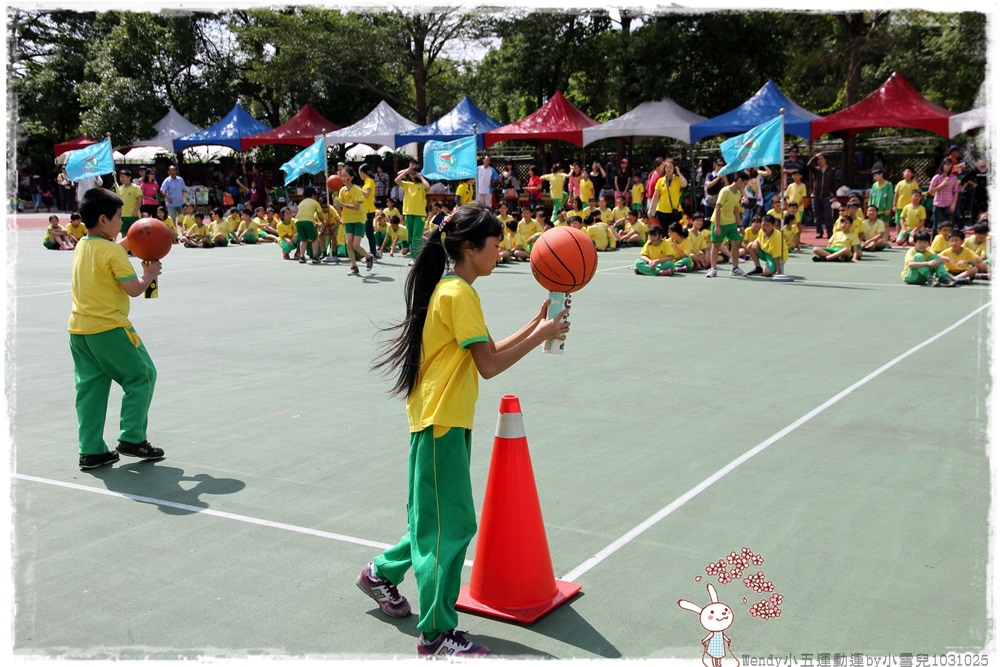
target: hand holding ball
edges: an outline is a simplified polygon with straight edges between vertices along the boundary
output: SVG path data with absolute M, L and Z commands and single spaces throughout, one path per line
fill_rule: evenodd
M 137 257 L 145 262 L 157 262 L 169 253 L 172 247 L 173 237 L 168 227 L 160 219 L 150 218 L 142 218 L 130 227 L 126 235 L 129 250 Z M 158 290 L 157 280 L 153 280 L 148 286 L 145 293 L 146 298 L 152 298 L 157 296 Z
M 533 245 L 530 256 L 530 264 L 533 275 L 539 284 L 546 289 L 553 292 L 570 293 L 580 290 L 592 279 L 596 271 L 598 259 L 596 248 L 593 242 L 585 232 L 569 226 L 554 227 L 543 233 Z
M 331 175 L 327 180 L 327 189 L 335 193 L 339 193 L 341 189 L 344 186 L 342 178 L 338 175 Z

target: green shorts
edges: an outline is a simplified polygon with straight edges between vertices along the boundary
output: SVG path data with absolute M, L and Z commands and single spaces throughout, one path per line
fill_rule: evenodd
M 345 235 L 352 235 L 358 237 L 363 237 L 365 234 L 365 223 L 344 223 L 344 227 Z
M 300 243 L 310 241 L 315 241 L 319 239 L 315 225 L 312 221 L 304 220 L 296 221 L 296 232 Z
M 128 230 L 135 222 L 140 219 L 137 217 L 127 217 L 123 216 L 121 219 L 122 221 L 121 230 L 121 234 L 124 238 L 127 234 Z
M 833 254 L 844 249 L 843 247 L 837 246 L 829 246 L 831 247 L 826 247 L 825 250 L 831 254 Z
M 407 241 L 397 241 L 395 245 L 400 248 L 409 248 L 409 242 Z
M 770 255 L 764 251 L 758 249 L 758 256 L 759 260 L 763 263 L 770 272 L 775 273 L 777 268 L 775 259 Z
M 44 240 L 43 243 L 44 247 L 51 250 L 59 250 L 61 246 L 59 243 L 50 239 L 51 240 Z
M 228 246 L 228 240 L 224 238 L 220 239 L 215 239 L 214 243 L 216 247 L 224 247 Z
M 259 237 L 249 232 L 248 232 L 243 235 L 242 239 L 244 243 L 250 244 L 254 244 L 258 243 Z
M 717 237 L 714 232 L 715 225 L 712 222 L 710 234 L 710 241 L 713 243 L 722 243 L 726 241 L 733 242 L 742 242 L 742 236 L 739 232 L 737 223 L 726 225 L 720 225 L 720 229 L 721 235 Z

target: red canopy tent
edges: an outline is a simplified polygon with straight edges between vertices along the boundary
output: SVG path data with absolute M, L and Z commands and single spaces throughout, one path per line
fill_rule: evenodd
M 308 102 L 293 116 L 285 123 L 273 129 L 241 139 L 241 147 L 243 152 L 257 146 L 269 144 L 287 144 L 307 147 L 314 143 L 317 136 L 341 129 L 338 125 L 331 122 L 318 113 Z
M 63 153 L 70 151 L 76 150 L 98 142 L 90 139 L 83 135 L 82 135 L 74 139 L 54 145 L 54 157 L 57 157 Z
M 922 97 L 901 74 L 894 72 L 878 89 L 861 101 L 843 110 L 813 121 L 810 128 L 812 140 L 828 133 L 842 131 L 849 136 L 854 136 L 862 131 L 887 127 L 905 127 L 925 130 L 949 137 L 949 118 L 954 113 Z
M 560 92 L 556 92 L 541 108 L 517 122 L 484 133 L 484 146 L 488 148 L 497 142 L 511 140 L 524 140 L 541 143 L 547 140 L 558 140 L 570 142 L 578 146 L 583 146 L 582 129 L 599 124 L 598 122 L 586 115 L 567 100 Z

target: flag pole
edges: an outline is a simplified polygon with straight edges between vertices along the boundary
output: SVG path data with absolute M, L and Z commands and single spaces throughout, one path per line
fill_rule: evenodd
M 333 205 L 332 204 L 330 197 L 328 164 L 326 138 L 325 132 L 322 137 L 323 144 L 322 147 L 322 151 L 324 159 L 324 187 L 327 204 L 329 206 Z
M 784 273 L 784 259 L 785 252 L 784 229 L 785 208 L 784 201 L 785 179 L 783 164 L 785 149 L 785 108 L 780 108 L 781 122 L 781 150 L 780 154 L 781 180 L 782 194 L 781 192 L 782 210 L 779 233 L 781 245 L 779 257 L 775 258 L 777 266 L 777 271 L 772 277 L 772 281 L 785 282 L 790 282 L 794 280 L 793 277 Z
M 478 174 L 475 173 L 478 165 L 478 123 L 473 123 L 472 125 L 474 141 L 474 149 L 476 157 L 476 161 L 473 166 L 474 180 L 476 185 L 475 190 L 476 199 L 479 201 L 479 181 Z

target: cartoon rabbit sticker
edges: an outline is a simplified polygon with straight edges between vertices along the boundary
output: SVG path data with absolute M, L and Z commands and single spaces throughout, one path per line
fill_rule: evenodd
M 731 640 L 724 632 L 732 625 L 734 618 L 734 613 L 727 605 L 720 603 L 716 589 L 712 584 L 708 584 L 707 588 L 710 600 L 710 604 L 703 608 L 687 600 L 678 600 L 678 605 L 683 609 L 699 614 L 701 624 L 709 633 L 701 641 L 705 648 L 702 659 L 703 664 L 707 667 L 739 667 L 740 663 L 733 652 L 731 646 Z M 732 660 L 725 659 L 727 649 Z

